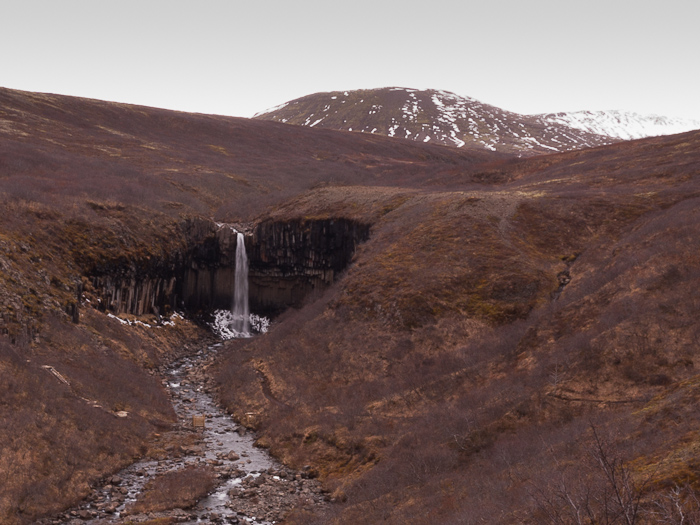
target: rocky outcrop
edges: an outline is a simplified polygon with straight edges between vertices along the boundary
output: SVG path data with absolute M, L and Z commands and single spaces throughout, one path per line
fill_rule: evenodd
M 177 290 L 178 286 L 177 277 L 173 275 L 161 277 L 153 277 L 134 273 L 133 275 L 119 276 L 105 275 L 93 277 L 92 282 L 99 295 L 99 308 L 117 313 L 125 312 L 136 315 L 141 315 L 153 312 L 157 314 L 173 310 L 173 306 L 178 304 L 178 297 Z
M 358 243 L 365 241 L 369 235 L 369 225 L 346 219 L 327 219 L 321 220 L 267 221 L 257 225 L 247 246 L 250 264 L 250 293 L 251 307 L 255 310 L 268 312 L 283 309 L 289 306 L 298 306 L 310 292 L 330 285 L 349 263 Z
M 231 307 L 235 277 L 236 230 L 232 226 L 198 218 L 187 220 L 181 226 L 184 247 L 161 260 L 144 263 L 133 262 L 102 266 L 91 275 L 92 284 L 99 298 L 99 308 L 117 313 L 128 313 L 138 315 L 153 312 L 157 314 L 177 309 L 183 309 L 194 312 Z M 309 293 L 329 285 L 348 265 L 358 244 L 369 237 L 369 225 L 342 218 L 317 220 L 264 221 L 256 225 L 245 237 L 249 263 L 250 308 L 257 313 L 274 314 L 290 306 L 299 306 Z
M 229 225 L 216 223 L 205 219 L 197 219 L 186 222 L 186 231 L 187 243 L 189 247 L 187 261 L 180 278 L 180 295 L 182 299 L 182 307 L 191 311 L 197 311 L 231 307 L 235 274 L 236 230 Z

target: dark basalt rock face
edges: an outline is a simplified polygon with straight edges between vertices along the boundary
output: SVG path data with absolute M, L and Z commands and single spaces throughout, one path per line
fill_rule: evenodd
M 250 271 L 249 278 L 251 310 L 272 313 L 290 306 L 298 306 L 311 291 L 330 285 L 347 266 L 355 251 L 357 244 L 369 238 L 369 225 L 346 219 L 327 219 L 323 220 L 268 221 L 258 224 L 246 245 L 249 255 Z
M 186 264 L 179 278 L 179 292 L 181 300 L 180 306 L 190 311 L 199 311 L 231 307 L 235 274 L 235 255 L 237 240 L 237 232 L 229 225 L 221 225 L 205 219 L 197 219 L 186 222 L 186 237 L 189 248 Z
M 153 312 L 157 314 L 173 310 L 180 305 L 180 285 L 179 278 L 185 265 L 185 256 L 183 252 L 171 253 L 167 259 L 161 260 L 136 261 L 129 263 L 122 261 L 104 264 L 90 272 L 89 276 L 99 301 L 98 308 L 104 311 L 141 315 Z
M 119 313 L 140 315 L 152 312 L 161 313 L 183 308 L 191 313 L 231 307 L 234 286 L 237 233 L 230 225 L 218 224 L 206 219 L 190 219 L 182 224 L 183 249 L 168 256 L 167 260 L 151 261 L 146 264 L 135 263 L 107 265 L 95 270 L 91 276 L 93 285 L 99 296 L 101 309 Z M 347 219 L 277 221 L 270 220 L 259 223 L 245 239 L 249 263 L 249 283 L 251 311 L 272 316 L 290 306 L 299 306 L 310 292 L 330 285 L 349 263 L 358 244 L 368 238 L 370 226 Z

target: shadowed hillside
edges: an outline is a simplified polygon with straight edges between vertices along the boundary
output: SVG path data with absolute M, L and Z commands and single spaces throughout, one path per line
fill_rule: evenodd
M 259 121 L 192 114 L 0 89 L 0 262 L 1 368 L 6 379 L 0 387 L 0 522 L 28 524 L 77 502 L 101 478 L 166 446 L 155 438 L 172 427 L 175 418 L 157 369 L 208 336 L 201 327 L 172 314 L 181 304 L 172 299 L 157 311 L 144 299 L 136 305 L 142 316 L 110 309 L 103 299 L 118 292 L 138 294 L 190 271 L 220 265 L 226 239 L 209 218 L 243 223 L 255 245 L 260 283 L 284 274 L 284 263 L 300 273 L 332 270 L 299 306 L 282 312 L 267 335 L 226 343 L 215 372 L 221 399 L 240 420 L 257 429 L 260 444 L 286 463 L 319 477 L 335 502 L 322 512 L 299 503 L 288 522 L 325 523 L 572 523 L 578 515 L 597 523 L 675 521 L 681 508 L 689 523 L 698 518 L 697 416 L 698 278 L 700 132 L 521 160 L 497 154 Z M 330 260 L 334 245 L 350 260 L 347 267 Z

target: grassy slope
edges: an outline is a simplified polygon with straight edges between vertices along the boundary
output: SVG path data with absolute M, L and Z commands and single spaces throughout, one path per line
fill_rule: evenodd
M 166 394 L 152 369 L 173 356 L 183 344 L 203 337 L 202 330 L 182 321 L 174 328 L 125 327 L 89 306 L 96 301 L 85 275 L 94 268 L 149 267 L 184 248 L 182 220 L 198 215 L 243 221 L 273 203 L 328 180 L 422 184 L 431 175 L 462 173 L 478 162 L 499 157 L 394 142 L 386 139 L 329 132 L 298 133 L 282 125 L 231 118 L 187 114 L 97 101 L 0 89 L 0 312 L 0 369 L 5 379 L 0 386 L 0 522 L 31 522 L 44 513 L 57 511 L 87 494 L 89 484 L 142 455 L 151 436 L 168 428 L 175 419 Z M 79 325 L 73 324 L 68 313 L 76 302 L 80 285 L 92 303 L 82 302 Z M 42 366 L 53 366 L 71 385 L 63 384 Z M 130 412 L 126 419 L 113 416 L 119 410 Z
M 292 312 L 267 336 L 245 344 L 237 343 L 220 372 L 222 396 L 237 413 L 255 412 L 262 443 L 292 465 L 312 464 L 342 504 L 320 522 L 388 521 L 394 523 L 547 521 L 542 495 L 557 494 L 558 480 L 566 480 L 573 492 L 594 494 L 606 490 L 602 475 L 590 465 L 591 423 L 609 443 L 609 453 L 629 460 L 635 481 L 650 480 L 648 500 L 662 501 L 668 487 L 698 482 L 694 454 L 700 424 L 691 413 L 697 394 L 698 301 L 694 297 L 700 275 L 697 166 L 700 134 L 693 133 L 535 159 L 499 167 L 493 172 L 511 181 L 494 188 L 461 187 L 459 191 L 339 188 L 317 190 L 272 213 L 281 217 L 352 216 L 373 222 L 371 239 L 359 248 L 353 265 L 335 287 L 300 311 Z M 559 277 L 568 270 L 572 282 L 558 295 Z

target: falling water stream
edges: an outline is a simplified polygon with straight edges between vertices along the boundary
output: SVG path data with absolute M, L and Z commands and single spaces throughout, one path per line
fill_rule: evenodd
M 245 336 L 250 336 L 250 319 L 248 289 L 248 263 L 244 240 L 244 236 L 241 232 L 237 232 L 237 239 L 235 269 L 234 296 L 232 308 L 232 326 L 233 332 Z

